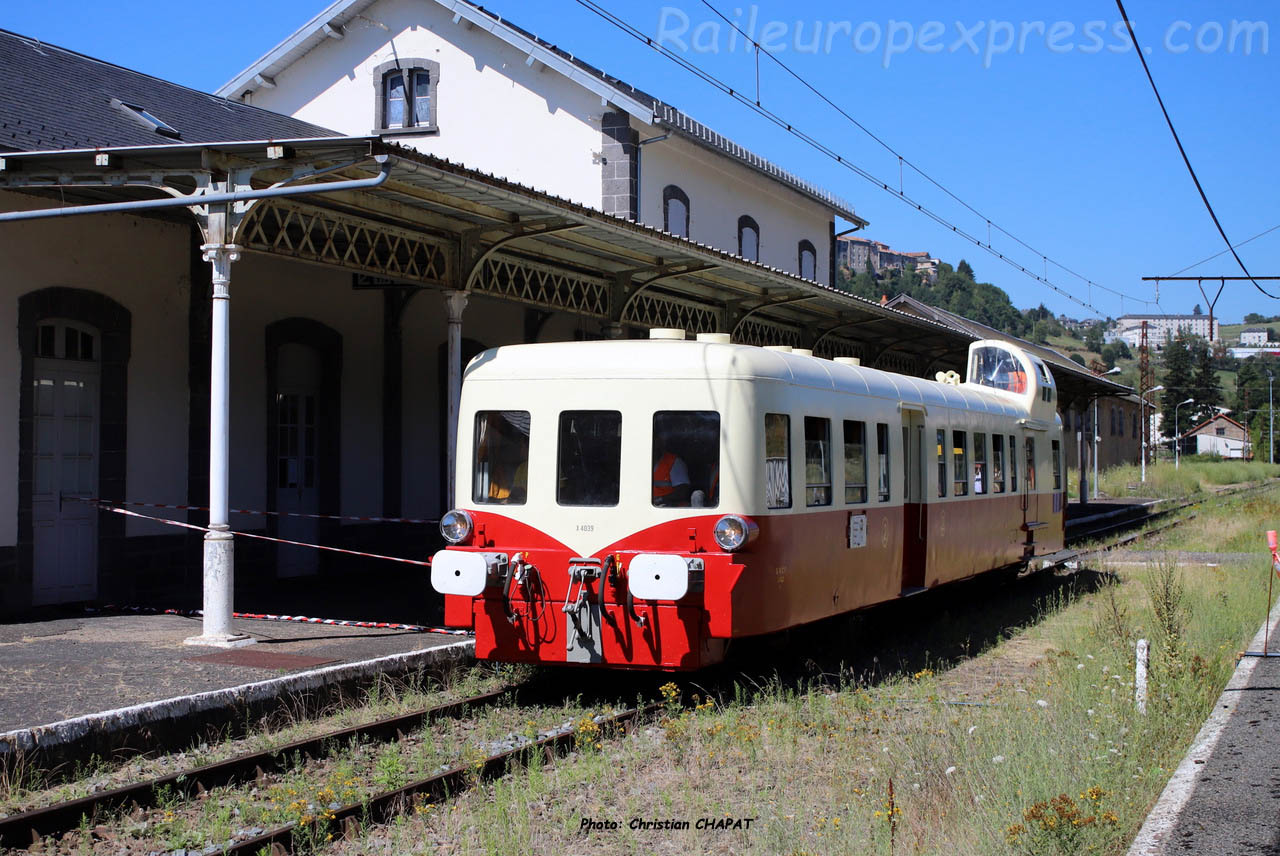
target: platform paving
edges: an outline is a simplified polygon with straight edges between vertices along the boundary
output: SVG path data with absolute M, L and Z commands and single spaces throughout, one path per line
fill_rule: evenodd
M 341 665 L 418 652 L 458 643 L 466 638 L 443 634 L 236 619 L 235 630 L 253 636 L 259 643 L 245 650 L 293 655 L 266 668 L 195 660 L 219 650 L 186 645 L 182 641 L 200 633 L 200 619 L 171 615 L 87 615 L 82 617 L 0 624 L 0 733 L 32 728 L 97 713 L 240 686 Z

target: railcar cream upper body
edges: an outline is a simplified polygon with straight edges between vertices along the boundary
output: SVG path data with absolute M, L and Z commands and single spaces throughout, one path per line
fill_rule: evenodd
M 904 411 L 922 411 L 930 429 L 963 432 L 1010 436 L 1010 457 L 1018 470 L 1012 436 L 1023 430 L 1060 437 L 1051 375 L 1037 359 L 1001 341 L 972 344 L 968 381 L 962 384 L 924 380 L 804 355 L 750 346 L 688 341 L 622 341 L 510 345 L 482 353 L 467 368 L 458 425 L 457 508 L 504 516 L 546 533 L 580 556 L 591 556 L 645 528 L 685 517 L 732 514 L 763 517 L 902 505 L 900 420 Z M 846 502 L 842 467 L 832 464 L 828 502 L 816 506 L 805 502 L 805 418 L 826 419 L 836 432 L 845 419 L 866 425 L 866 457 L 872 460 L 877 425 L 885 426 L 891 474 L 883 502 L 877 493 L 873 469 L 862 502 Z M 710 491 L 708 469 L 701 473 L 704 504 L 663 507 L 654 503 L 655 417 L 677 414 L 716 414 L 719 432 L 716 489 Z M 562 494 L 565 477 L 560 459 L 566 439 L 565 414 L 615 413 L 620 444 L 616 491 L 584 504 Z M 519 497 L 494 488 L 485 443 L 508 423 L 518 423 L 529 444 Z M 766 497 L 766 413 L 788 417 L 789 481 L 787 506 Z M 1037 452 L 1036 494 L 1054 491 L 1046 436 Z M 938 497 L 931 480 L 928 503 L 980 501 L 985 490 Z M 495 414 L 509 414 L 491 430 L 485 427 Z

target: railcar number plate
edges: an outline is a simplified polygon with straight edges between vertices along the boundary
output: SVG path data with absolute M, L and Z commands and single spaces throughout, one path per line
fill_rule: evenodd
M 848 530 L 848 544 L 849 548 L 860 548 L 866 546 L 867 540 L 867 520 L 865 514 L 851 514 L 849 519 Z

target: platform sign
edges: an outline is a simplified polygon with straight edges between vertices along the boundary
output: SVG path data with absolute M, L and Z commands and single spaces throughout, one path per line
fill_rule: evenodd
M 867 520 L 865 514 L 851 514 L 849 518 L 848 535 L 848 544 L 849 548 L 858 548 L 865 547 L 867 542 Z

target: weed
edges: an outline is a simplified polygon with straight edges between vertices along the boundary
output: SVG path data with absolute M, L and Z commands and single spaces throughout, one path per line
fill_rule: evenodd
M 407 781 L 406 768 L 398 745 L 393 743 L 386 746 L 380 751 L 375 763 L 373 778 L 374 783 L 378 785 L 381 790 L 388 791 L 402 787 Z

